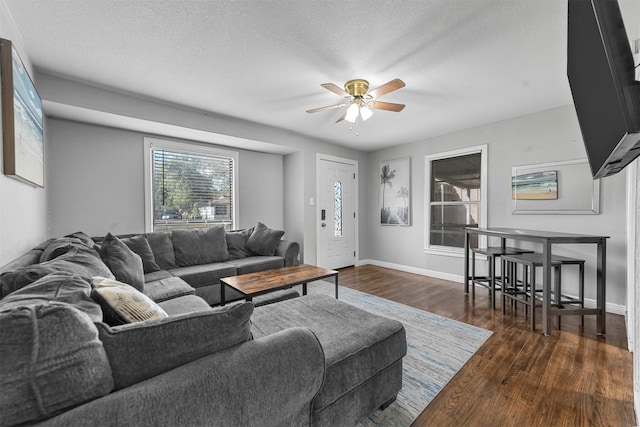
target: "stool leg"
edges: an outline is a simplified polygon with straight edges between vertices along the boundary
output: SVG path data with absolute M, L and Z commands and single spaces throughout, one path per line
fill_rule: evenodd
M 536 290 L 536 283 L 535 266 L 531 266 L 530 273 L 531 273 L 529 285 L 531 299 L 530 301 L 531 303 L 530 331 L 535 331 L 535 312 Z
M 579 264 L 579 293 L 580 307 L 584 309 L 584 262 L 583 262 Z M 581 315 L 581 326 L 585 327 L 584 326 L 584 315 Z
M 476 268 L 475 257 L 475 253 L 472 252 L 471 255 L 472 260 L 471 261 L 471 276 L 472 280 L 471 287 L 472 300 L 475 300 L 475 286 Z
M 505 272 L 503 269 L 502 275 L 503 279 L 502 286 L 502 293 L 501 297 L 502 305 L 502 315 L 506 314 L 506 302 L 505 281 Z M 509 281 L 511 281 L 511 270 L 512 272 L 511 262 L 506 262 L 506 266 L 509 276 L 510 276 Z M 505 265 L 504 262 L 503 265 Z
M 561 302 L 562 289 L 561 286 L 561 265 L 555 266 L 555 290 L 554 299 L 557 307 L 560 308 L 561 306 L 560 302 Z M 561 318 L 560 314 L 555 316 L 556 329 L 561 330 Z
M 490 263 L 489 267 L 490 271 L 489 270 L 490 280 L 490 292 L 491 304 L 491 308 L 494 309 L 496 308 L 495 291 L 495 258 L 494 256 L 490 256 Z

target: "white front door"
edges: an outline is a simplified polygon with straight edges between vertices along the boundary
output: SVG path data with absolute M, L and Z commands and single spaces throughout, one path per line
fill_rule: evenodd
M 355 240 L 356 232 L 356 167 L 354 163 L 345 163 L 338 161 L 323 159 L 318 159 L 317 166 L 317 188 L 317 233 L 318 238 L 317 263 L 320 267 L 335 269 L 355 265 L 356 257 L 356 244 Z

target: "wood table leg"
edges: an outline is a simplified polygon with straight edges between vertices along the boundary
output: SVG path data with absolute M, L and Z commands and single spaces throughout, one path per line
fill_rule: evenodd
M 338 299 L 338 291 L 339 287 L 338 282 L 338 274 L 336 273 L 334 277 L 335 281 L 335 298 Z

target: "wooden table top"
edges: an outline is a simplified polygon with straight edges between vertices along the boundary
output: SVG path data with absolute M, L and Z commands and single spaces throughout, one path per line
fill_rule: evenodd
M 303 264 L 246 274 L 221 278 L 220 281 L 225 284 L 234 288 L 245 295 L 253 295 L 262 293 L 266 291 L 289 287 L 337 275 L 338 271 L 323 268 L 311 265 Z

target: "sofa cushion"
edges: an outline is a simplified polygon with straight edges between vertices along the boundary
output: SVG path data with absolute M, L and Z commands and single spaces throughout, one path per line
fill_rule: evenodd
M 323 294 L 312 294 L 306 296 L 256 308 L 252 317 L 252 334 L 257 338 L 291 327 L 307 327 L 316 335 L 325 353 L 327 367 L 324 385 L 319 393 L 313 400 L 314 411 L 318 411 L 334 402 L 346 393 L 352 390 L 402 358 L 406 352 L 406 337 L 403 325 L 397 321 L 373 314 Z
M 67 304 L 54 302 L 41 305 L 28 305 L 0 311 L 0 397 L 0 425 L 7 426 L 47 418 L 67 409 L 111 392 L 114 386 L 110 364 L 93 322 L 87 315 Z
M 145 294 L 155 302 L 157 303 L 171 299 L 187 295 L 195 295 L 195 289 L 179 277 L 170 277 L 145 283 Z
M 53 260 L 28 266 L 3 273 L 0 277 L 0 297 L 3 297 L 14 291 L 23 287 L 49 274 L 57 272 L 64 272 L 76 274 L 83 277 L 90 278 L 94 276 L 100 276 L 110 278 L 114 277 L 109 269 L 100 258 L 99 254 L 95 250 L 84 247 L 74 247 L 68 252 L 60 256 Z
M 219 309 L 209 309 L 142 323 L 113 327 L 103 324 L 96 324 L 100 338 L 103 342 L 112 367 L 116 390 L 149 378 L 207 355 L 241 343 L 250 339 L 251 319 L 254 304 L 248 303 L 230 305 Z M 230 374 L 221 371 L 221 375 Z
M 102 243 L 100 250 L 100 255 L 102 259 L 112 272 L 116 280 L 129 284 L 142 292 L 144 291 L 144 274 L 142 261 L 141 257 L 134 252 L 123 242 L 119 238 L 108 233 Z
M 229 259 L 239 259 L 247 257 L 251 255 L 249 251 L 246 247 L 246 243 L 249 237 L 253 231 L 253 228 L 249 228 L 251 229 L 236 231 L 231 231 L 226 233 L 226 239 Z
M 180 267 L 213 263 L 225 261 L 228 257 L 227 243 L 225 237 L 225 229 L 221 226 L 216 226 L 205 229 L 181 230 L 175 230 L 171 232 L 171 237 L 174 247 L 176 264 Z
M 175 298 L 174 298 L 157 303 L 170 317 L 172 316 L 204 310 L 208 310 L 212 307 L 203 299 L 195 295 L 187 295 Z
M 176 266 L 175 256 L 173 244 L 170 233 L 155 232 L 147 233 L 145 235 L 152 250 L 154 257 L 154 259 L 159 267 L 164 270 L 175 268 Z
M 156 272 L 147 273 L 144 275 L 145 285 L 145 293 L 146 291 L 146 283 L 151 282 L 168 278 L 173 277 L 173 276 L 169 271 L 165 270 L 154 271 Z
M 258 222 L 246 243 L 246 248 L 252 253 L 256 255 L 271 256 L 275 254 L 278 241 L 281 239 L 285 232 L 281 230 L 274 230 L 269 228 L 261 222 Z
M 70 273 L 60 272 L 52 273 L 39 279 L 35 282 L 20 289 L 12 293 L 0 300 L 0 310 L 3 310 L 19 306 L 45 304 L 48 302 L 55 302 L 68 303 L 89 316 L 93 322 L 98 322 L 102 321 L 103 315 L 100 305 L 91 298 L 91 284 L 89 279 Z
M 175 268 L 170 271 L 175 276 L 179 277 L 195 288 L 217 284 L 219 283 L 219 279 L 224 277 L 235 276 L 236 274 L 236 268 L 233 264 L 226 263 L 217 263 Z
M 153 252 L 145 235 L 138 235 L 131 237 L 121 239 L 130 249 L 140 257 L 142 261 L 144 274 L 155 272 L 161 270 L 155 260 Z
M 236 267 L 238 275 L 279 268 L 284 267 L 284 260 L 282 257 L 274 256 L 250 256 L 252 257 L 234 260 L 228 260 L 226 264 L 231 264 Z
M 93 289 L 91 295 L 93 299 L 97 301 L 102 308 L 104 316 L 104 322 L 110 325 L 116 325 L 166 317 L 167 313 L 148 297 L 129 285 L 115 280 L 99 277 L 92 278 Z

